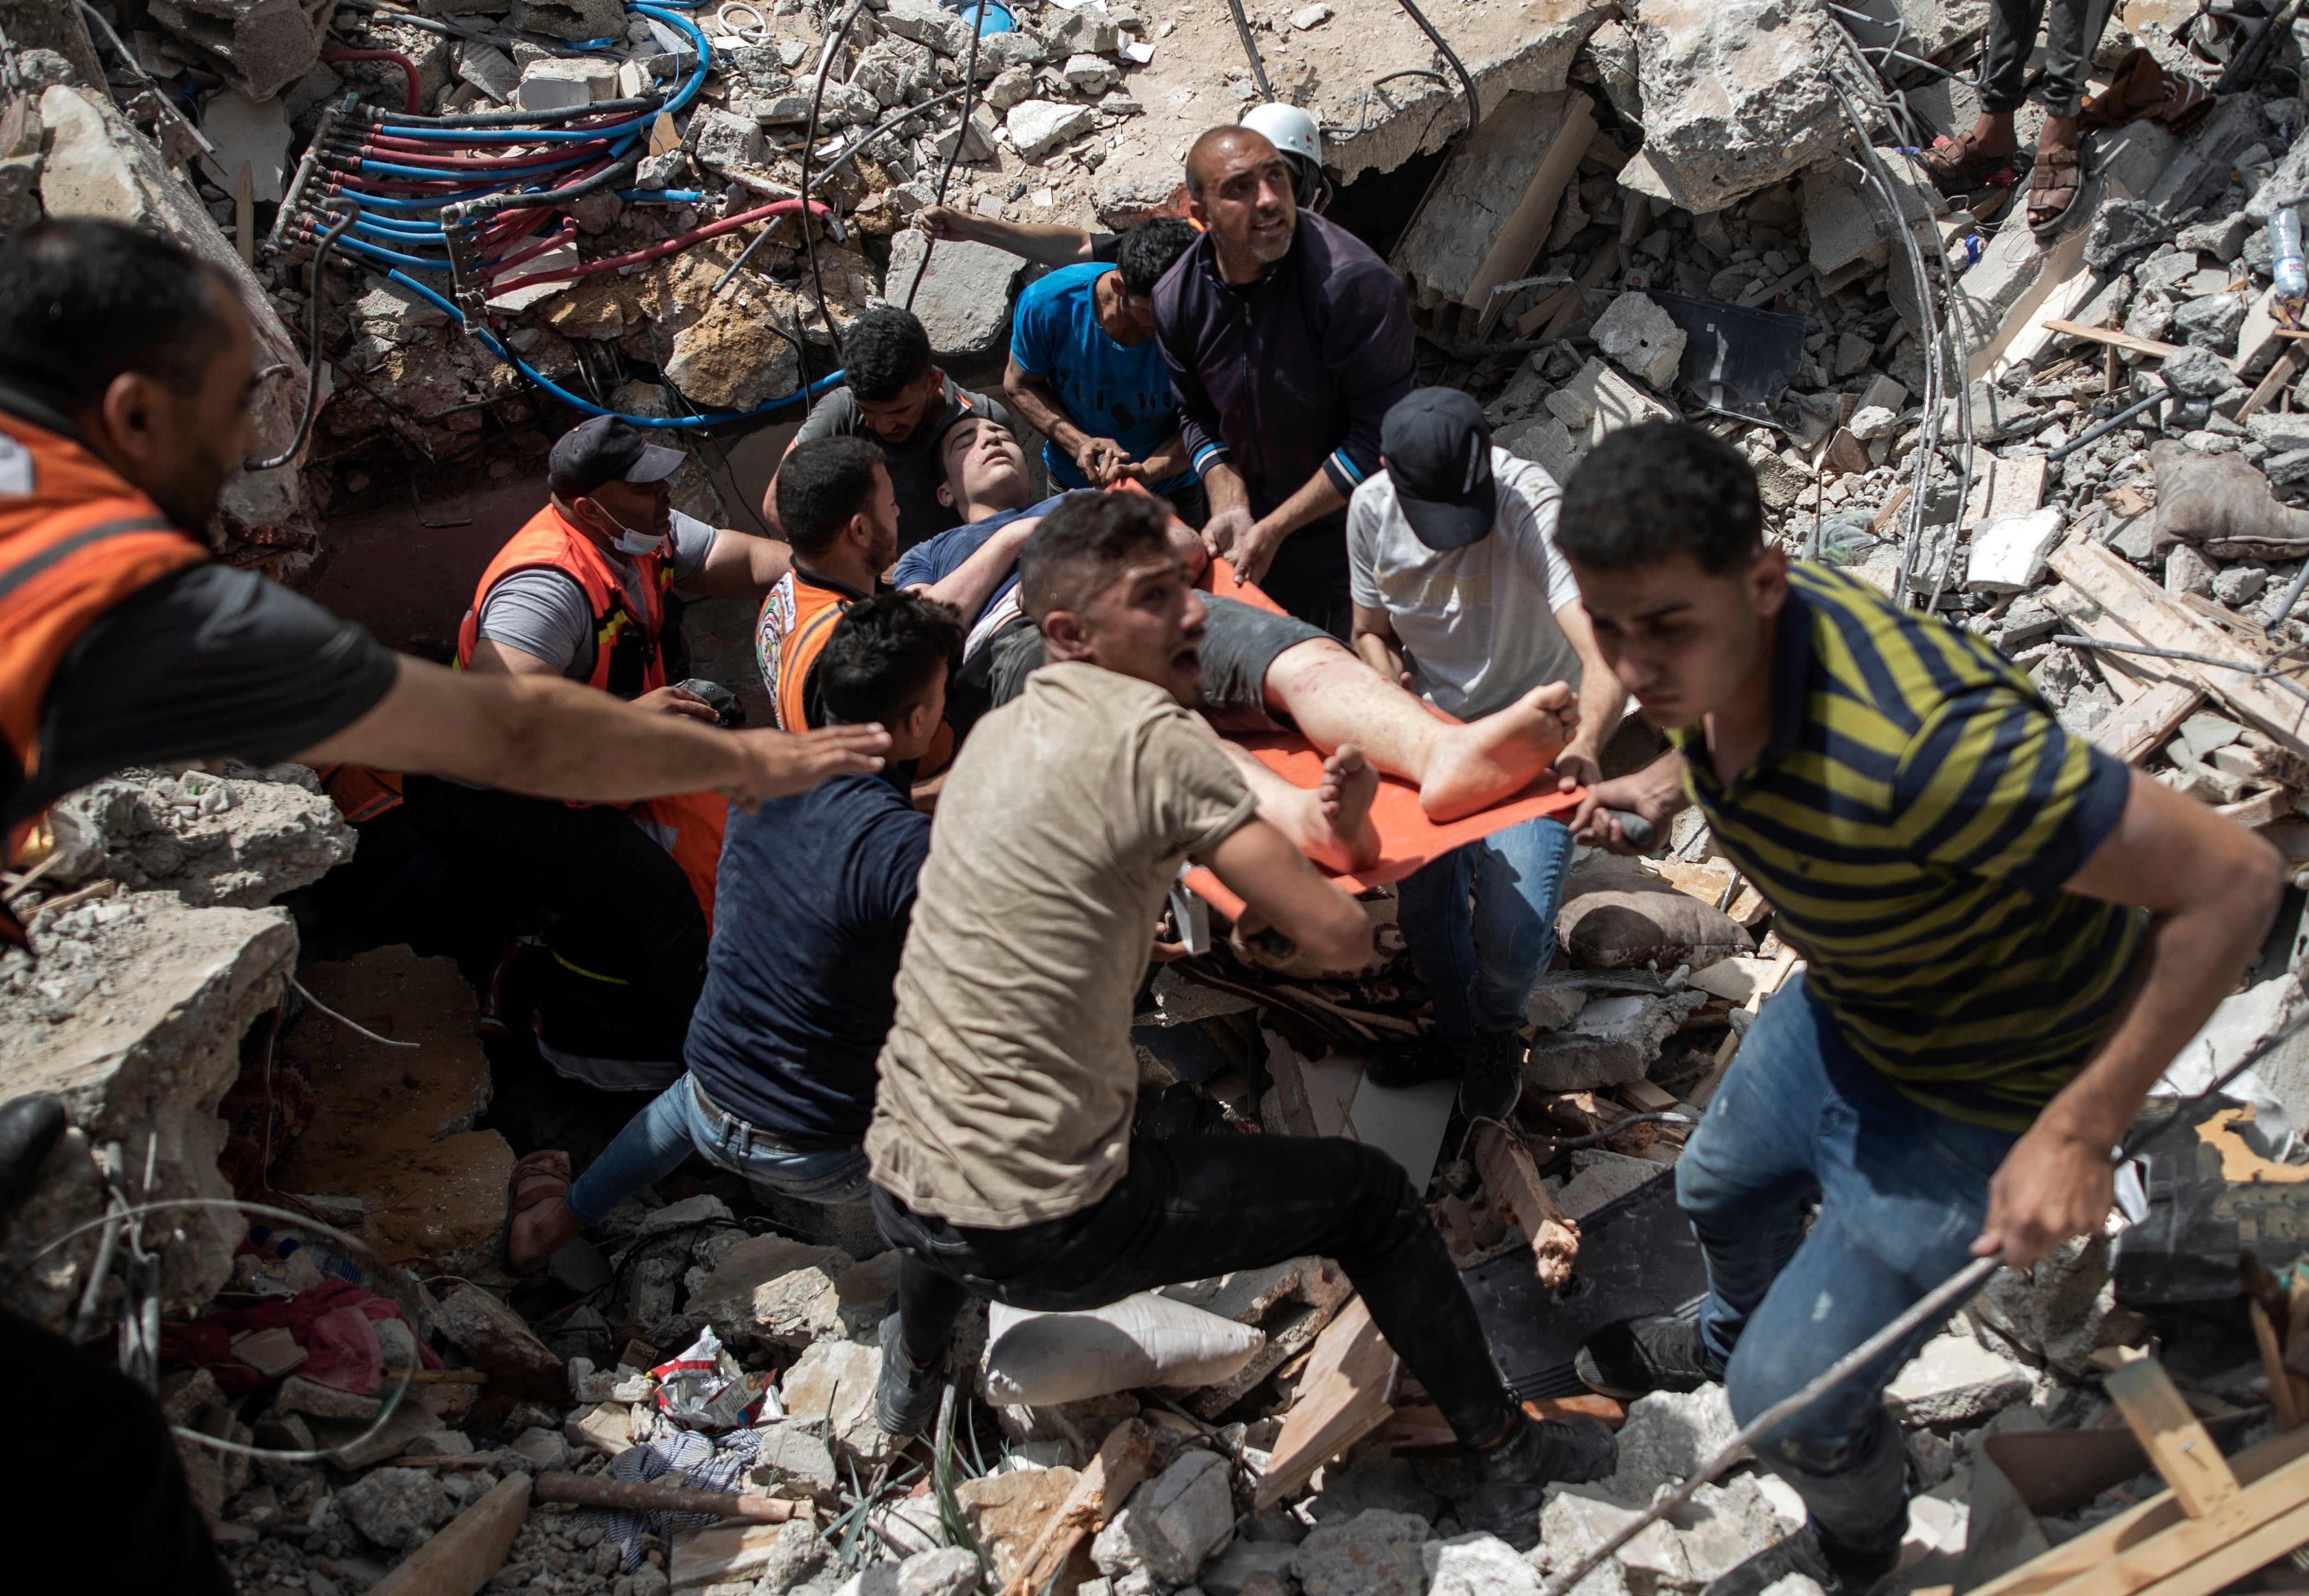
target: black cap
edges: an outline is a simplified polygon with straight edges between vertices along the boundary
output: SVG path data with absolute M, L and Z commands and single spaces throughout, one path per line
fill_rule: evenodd
M 1488 535 L 1497 516 L 1497 488 L 1491 461 L 1492 434 L 1476 401 L 1465 392 L 1437 386 L 1414 390 L 1388 412 L 1382 422 L 1381 449 L 1400 510 L 1417 537 L 1431 548 L 1445 550 L 1472 546 Z
M 606 482 L 616 480 L 644 486 L 670 478 L 687 459 L 681 451 L 649 443 L 646 432 L 615 416 L 592 417 L 564 435 L 556 443 L 549 454 L 549 482 L 553 492 L 566 499 L 587 496 Z

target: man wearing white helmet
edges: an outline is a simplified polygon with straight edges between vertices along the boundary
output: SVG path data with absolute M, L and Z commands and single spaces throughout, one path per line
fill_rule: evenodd
M 1281 153 L 1294 175 L 1294 201 L 1300 209 L 1321 212 L 1327 209 L 1335 190 L 1322 166 L 1319 126 L 1314 117 L 1302 108 L 1279 101 L 1268 101 L 1243 115 L 1239 125 L 1261 134 Z

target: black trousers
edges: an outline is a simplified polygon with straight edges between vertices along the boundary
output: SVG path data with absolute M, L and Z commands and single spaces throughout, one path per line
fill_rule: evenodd
M 49 1546 L 70 1573 L 69 1589 L 93 1596 L 138 1596 L 166 1592 L 172 1596 L 229 1596 L 234 1589 L 191 1496 L 172 1436 L 152 1397 L 110 1364 L 37 1324 L 0 1309 L 0 1366 L 32 1375 L 17 1411 L 29 1422 L 26 1442 L 10 1449 L 0 1479 L 13 1521 Z
M 472 918 L 491 926 L 543 923 L 542 937 L 555 957 L 540 973 L 537 999 L 549 1042 L 569 1052 L 594 1057 L 678 1061 L 704 978 L 707 935 L 704 916 L 684 873 L 662 847 L 615 807 L 581 807 L 413 776 L 404 782 L 404 799 L 418 830 L 476 902 Z
M 1999 114 L 2017 109 L 2024 99 L 2027 68 L 2039 26 L 2045 24 L 2049 10 L 2042 99 L 2048 115 L 2073 117 L 2078 112 L 2092 55 L 2107 23 L 2114 0 L 1993 0 L 1986 54 L 1981 74 L 1981 101 L 1984 110 Z
M 1010 1229 L 963 1229 L 914 1212 L 878 1186 L 873 1202 L 881 1234 L 902 1256 L 898 1295 L 904 1347 L 917 1365 L 944 1357 L 954 1320 L 973 1290 L 1023 1309 L 1066 1312 L 1097 1307 L 1140 1291 L 1314 1255 L 1336 1259 L 1362 1296 L 1379 1330 L 1428 1391 L 1462 1441 L 1474 1446 L 1497 1438 L 1514 1410 L 1470 1300 L 1439 1236 L 1401 1167 L 1385 1153 L 1347 1140 L 1222 1134 L 1132 1142 L 1126 1175 L 1101 1201 L 1073 1215 Z

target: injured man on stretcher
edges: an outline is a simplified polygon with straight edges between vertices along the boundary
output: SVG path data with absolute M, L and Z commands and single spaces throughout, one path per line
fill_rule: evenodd
M 1239 733 L 1295 731 L 1326 755 L 1320 788 L 1298 788 L 1230 739 L 1219 739 L 1258 800 L 1259 813 L 1310 858 L 1336 873 L 1367 868 L 1379 858 L 1380 841 L 1369 813 L 1381 772 L 1417 784 L 1423 812 L 1438 823 L 1468 816 L 1526 789 L 1548 768 L 1577 727 L 1577 697 L 1566 683 L 1542 685 L 1498 712 L 1463 724 L 1440 716 L 1318 627 L 1216 591 L 1206 598 L 1209 619 L 1198 637 L 1204 718 L 1217 730 Z M 947 717 L 958 742 L 982 713 L 1018 696 L 1029 674 L 1046 661 L 1045 639 L 1022 607 L 1016 565 L 982 557 L 1002 530 L 1016 527 L 1007 547 L 1068 495 L 1035 502 L 1024 451 L 1002 424 L 973 416 L 958 419 L 939 444 L 946 480 L 938 496 L 965 517 L 965 523 L 916 545 L 896 562 L 892 581 L 902 590 L 939 588 L 939 597 L 958 605 L 970 634 L 948 693 Z M 1213 557 L 1197 533 L 1173 519 L 1172 539 L 1198 584 L 1211 582 Z

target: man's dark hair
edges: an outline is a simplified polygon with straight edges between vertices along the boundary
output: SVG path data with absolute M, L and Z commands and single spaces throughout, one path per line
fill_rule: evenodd
M 224 339 L 214 297 L 228 283 L 221 274 L 170 241 L 109 220 L 50 219 L 0 237 L 0 377 L 72 410 L 97 402 L 117 375 L 133 370 L 152 377 L 179 394 L 192 394 Z
M 1573 470 L 1564 488 L 1555 539 L 1567 559 L 1601 570 L 1622 570 L 1690 555 L 1705 572 L 1720 576 L 1744 568 L 1761 550 L 1761 505 L 1753 467 L 1731 444 L 1691 425 L 1661 421 L 1621 429 L 1606 436 Z
M 779 467 L 774 484 L 778 520 L 788 541 L 799 556 L 815 556 L 830 548 L 851 518 L 867 507 L 875 491 L 874 469 L 884 462 L 883 450 L 863 437 L 836 436 L 807 441 L 796 445 Z
M 1169 551 L 1169 510 L 1162 500 L 1135 492 L 1071 496 L 1039 522 L 1025 542 L 1019 559 L 1024 604 L 1038 625 L 1055 608 L 1079 611 L 1130 561 Z
M 1192 247 L 1199 235 L 1187 220 L 1174 217 L 1156 217 L 1140 222 L 1124 234 L 1118 247 L 1117 263 L 1126 291 L 1136 296 L 1151 295 L 1157 282 L 1179 257 Z
M 846 384 L 856 399 L 878 402 L 890 400 L 923 375 L 932 362 L 931 347 L 923 324 L 912 313 L 895 305 L 875 305 L 860 315 L 843 333 L 843 350 Z
M 850 606 L 835 623 L 816 668 L 829 720 L 848 724 L 895 724 L 929 692 L 938 673 L 957 665 L 966 632 L 955 608 L 908 591 L 877 595 Z

